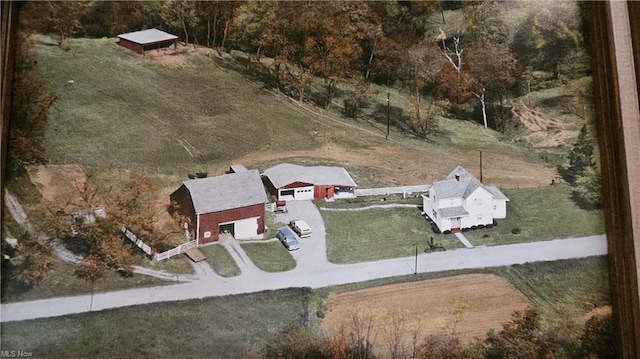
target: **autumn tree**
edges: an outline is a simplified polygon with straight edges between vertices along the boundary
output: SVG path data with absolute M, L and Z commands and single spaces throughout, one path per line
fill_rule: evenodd
M 485 128 L 488 126 L 486 104 L 492 98 L 499 99 L 502 107 L 503 98 L 508 88 L 516 83 L 518 71 L 518 64 L 516 59 L 507 45 L 495 42 L 484 42 L 468 47 L 466 59 L 466 70 L 471 79 L 470 84 L 471 92 L 479 100 L 481 104 L 483 123 Z
M 42 143 L 47 123 L 49 110 L 58 97 L 48 89 L 45 83 L 39 79 L 37 60 L 33 52 L 33 43 L 29 34 L 20 32 L 18 36 L 12 98 L 12 107 L 10 121 L 10 132 L 8 140 L 8 161 L 10 170 L 21 170 L 25 164 L 41 162 L 44 158 L 44 149 Z
M 49 248 L 40 243 L 35 234 L 26 232 L 16 236 L 17 245 L 12 246 L 5 240 L 2 241 L 2 270 L 0 273 L 2 276 L 2 293 L 3 297 L 8 293 L 18 293 L 24 288 L 30 288 L 47 276 L 53 259 Z
M 95 290 L 95 282 L 99 279 L 103 277 L 106 268 L 106 264 L 101 258 L 92 255 L 85 258 L 79 263 L 77 264 L 74 272 L 77 277 L 81 279 L 85 280 L 90 283 L 91 289 L 91 299 L 89 309 L 90 312 L 92 308 L 94 294 Z
M 199 15 L 196 10 L 196 2 L 184 0 L 164 0 L 159 9 L 161 16 L 164 22 L 174 30 L 180 30 L 184 36 L 184 40 L 186 44 L 189 44 L 190 36 L 195 30 L 194 29 L 199 22 Z

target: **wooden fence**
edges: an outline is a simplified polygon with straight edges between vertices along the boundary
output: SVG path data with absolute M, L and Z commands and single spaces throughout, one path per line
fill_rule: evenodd
M 159 261 L 167 259 L 171 257 L 182 253 L 186 250 L 197 246 L 197 242 L 194 240 L 189 242 L 188 242 L 178 246 L 170 250 L 160 253 L 156 253 L 154 257 L 156 261 Z
M 152 254 L 156 261 L 161 261 L 182 253 L 186 250 L 197 246 L 197 242 L 194 240 L 180 245 L 174 248 L 164 252 L 160 253 L 154 253 L 150 246 L 145 243 L 132 232 L 126 228 L 121 228 L 122 231 L 128 239 L 129 239 L 146 253 L 151 256 Z
M 410 186 L 390 187 L 381 188 L 359 189 L 354 190 L 357 197 L 368 196 L 374 196 L 396 194 L 403 194 L 403 197 L 414 194 L 418 195 L 422 193 L 426 192 L 430 189 L 431 185 L 418 185 L 414 186 Z

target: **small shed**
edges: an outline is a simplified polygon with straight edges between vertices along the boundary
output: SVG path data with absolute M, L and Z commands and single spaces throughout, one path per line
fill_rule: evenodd
M 118 44 L 144 56 L 144 51 L 169 47 L 177 45 L 178 37 L 157 29 L 147 29 L 118 35 Z

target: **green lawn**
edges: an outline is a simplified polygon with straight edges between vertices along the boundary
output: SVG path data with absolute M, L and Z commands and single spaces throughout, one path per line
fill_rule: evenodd
M 549 324 L 560 324 L 568 318 L 578 318 L 586 315 L 595 307 L 611 305 L 607 256 L 591 257 L 582 259 L 547 262 L 540 262 L 489 269 L 487 270 L 507 279 L 528 297 L 540 311 L 545 322 Z
M 41 74 L 58 97 L 51 111 L 44 142 L 48 158 L 55 162 L 74 162 L 102 169 L 128 169 L 146 173 L 181 174 L 208 168 L 211 163 L 224 163 L 230 159 L 259 149 L 289 150 L 306 149 L 314 146 L 313 136 L 320 128 L 318 124 L 284 105 L 284 98 L 262 90 L 262 85 L 237 72 L 226 69 L 208 57 L 188 54 L 189 64 L 179 67 L 164 67 L 147 63 L 144 58 L 116 44 L 116 39 L 69 39 L 69 51 L 50 44 L 52 40 L 39 34 L 35 39 Z
M 0 324 L 2 332 L 1 350 L 11 350 L 34 351 L 33 357 L 46 358 L 240 358 L 249 347 L 257 344 L 290 323 L 306 325 L 307 305 L 310 291 L 306 289 L 290 289 L 284 290 L 243 295 L 143 305 L 63 317 Z
M 321 211 L 324 220 L 327 233 L 327 255 L 330 262 L 337 263 L 353 263 L 399 257 L 410 256 L 415 253 L 416 244 L 420 252 L 424 251 L 432 235 L 436 243 L 447 249 L 461 248 L 462 244 L 454 236 L 440 235 L 435 235 L 426 221 L 420 214 L 417 208 L 399 208 L 377 209 L 345 212 L 327 211 Z
M 605 233 L 603 210 L 585 210 L 576 205 L 571 198 L 572 188 L 567 184 L 560 185 L 529 189 L 507 189 L 503 191 L 510 200 L 507 204 L 507 219 L 497 221 L 498 225 L 489 229 L 481 229 L 465 231 L 464 235 L 475 245 L 493 245 L 573 237 L 579 237 Z
M 88 281 L 77 278 L 74 274 L 74 268 L 71 264 L 54 259 L 46 277 L 29 288 L 20 287 L 16 286 L 15 282 L 9 282 L 7 290 L 3 294 L 3 302 L 24 301 L 56 297 L 65 296 L 71 296 L 91 293 L 91 287 Z M 114 270 L 107 270 L 102 278 L 97 280 L 95 284 L 96 288 L 96 292 L 102 292 L 144 287 L 157 286 L 171 284 L 176 284 L 173 282 L 169 282 L 144 275 L 136 274 L 129 278 L 125 278 L 120 275 Z
M 206 262 L 211 266 L 216 273 L 224 277 L 232 277 L 241 274 L 241 272 L 235 261 L 226 248 L 221 245 L 214 244 L 214 245 L 205 246 L 197 248 L 207 257 Z
M 283 245 L 278 241 L 269 241 L 267 242 L 241 243 L 242 248 L 257 267 L 263 271 L 272 272 L 281 272 L 290 270 L 296 267 L 296 262 Z

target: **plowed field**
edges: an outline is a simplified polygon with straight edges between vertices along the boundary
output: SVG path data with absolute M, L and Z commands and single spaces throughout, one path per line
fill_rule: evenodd
M 427 335 L 434 334 L 455 332 L 463 342 L 469 342 L 475 337 L 484 337 L 487 331 L 493 328 L 500 330 L 501 324 L 508 321 L 514 311 L 524 309 L 530 304 L 525 296 L 502 278 L 493 275 L 471 274 L 430 280 L 390 285 L 355 291 L 329 294 L 327 309 L 321 326 L 329 336 L 341 333 L 362 333 L 368 322 L 371 322 L 370 341 L 374 341 L 374 349 L 383 352 L 401 333 L 400 340 L 405 346 L 410 347 L 415 332 L 419 341 Z

